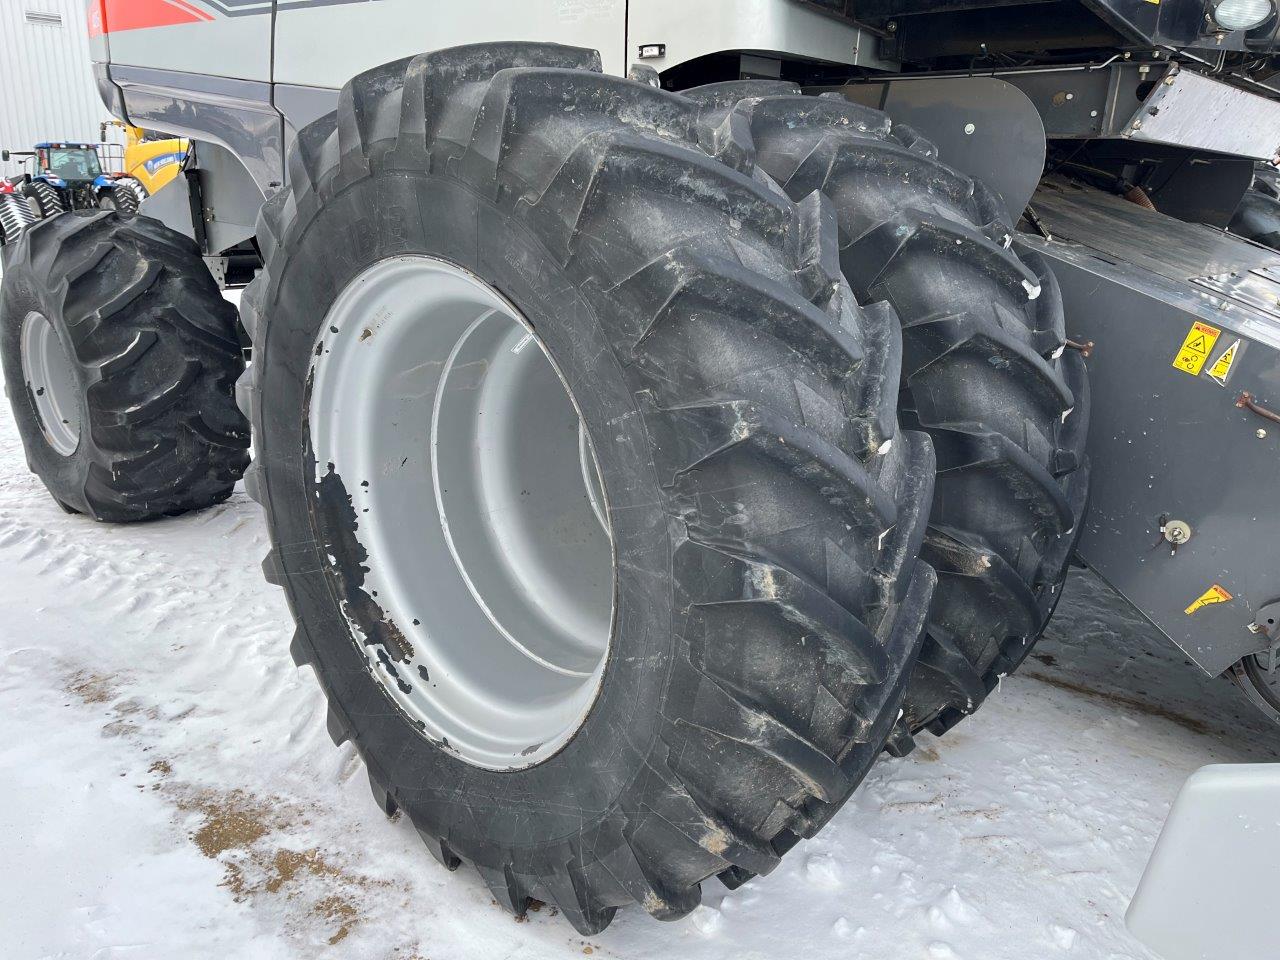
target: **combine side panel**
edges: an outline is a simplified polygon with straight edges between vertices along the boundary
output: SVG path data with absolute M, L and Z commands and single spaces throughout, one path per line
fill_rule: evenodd
M 1280 255 L 1205 226 L 1180 222 L 1095 190 L 1050 179 L 1039 190 L 1032 205 L 1054 239 L 1034 244 L 1051 261 L 1061 284 L 1070 338 L 1097 344 L 1089 361 L 1093 397 L 1089 451 L 1094 465 L 1092 503 L 1079 549 L 1081 556 L 1210 674 L 1220 674 L 1242 657 L 1267 649 L 1266 634 L 1250 630 L 1262 608 L 1280 598 L 1280 512 L 1277 508 L 1277 465 L 1280 461 L 1280 424 L 1237 402 L 1244 392 L 1265 409 L 1280 410 Z
M 625 73 L 629 59 L 625 57 L 626 0 L 521 0 L 472 0 L 466 3 L 424 2 L 420 0 L 336 0 L 321 4 L 283 1 L 278 4 L 275 82 L 283 84 L 336 89 L 361 71 L 403 57 L 452 46 L 504 40 L 551 42 L 599 50 L 605 72 L 617 75 Z
M 93 0 L 90 10 L 89 31 L 95 59 L 109 52 L 111 64 L 268 82 L 271 78 L 271 31 L 273 2 L 269 0 L 102 0 Z

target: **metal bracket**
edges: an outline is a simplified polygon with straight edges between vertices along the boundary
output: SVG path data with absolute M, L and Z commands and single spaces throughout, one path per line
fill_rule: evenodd
M 1237 408 L 1247 409 L 1256 414 L 1275 423 L 1280 423 L 1280 415 L 1273 411 L 1257 403 L 1249 392 L 1245 391 L 1240 394 L 1236 401 Z
M 1270 640 L 1273 652 L 1280 641 L 1280 600 L 1262 606 L 1259 610 L 1254 621 L 1248 628 L 1252 632 Z M 1275 658 L 1273 654 L 1271 666 L 1275 667 Z

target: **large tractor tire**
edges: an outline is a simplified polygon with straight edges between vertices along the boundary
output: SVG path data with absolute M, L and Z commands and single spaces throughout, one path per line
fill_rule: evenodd
M 0 245 L 8 246 L 17 243 L 24 231 L 36 221 L 36 216 L 26 197 L 18 193 L 0 194 Z
M 289 187 L 265 206 L 257 233 L 266 266 L 244 298 L 255 357 L 242 382 L 259 452 L 246 486 L 266 510 L 273 547 L 263 567 L 285 589 L 297 623 L 292 655 L 314 669 L 330 704 L 329 733 L 359 749 L 380 808 L 403 811 L 444 866 L 473 863 L 502 907 L 521 915 L 533 897 L 557 906 L 581 933 L 598 933 L 628 903 L 668 920 L 690 912 L 709 876 L 735 884 L 772 869 L 785 852 L 829 820 L 871 766 L 896 720 L 935 576 L 916 560 L 935 471 L 928 437 L 897 428 L 898 325 L 888 307 L 859 308 L 840 276 L 833 210 L 817 193 L 794 204 L 753 167 L 741 129 L 704 140 L 691 100 L 602 73 L 598 53 L 550 45 L 497 44 L 447 50 L 372 69 L 345 85 L 337 112 L 302 130 L 288 160 Z
M 235 406 L 234 387 L 244 365 L 236 337 L 236 310 L 222 298 L 192 241 L 145 217 L 122 221 L 113 213 L 94 211 L 56 217 L 30 226 L 16 245 L 6 247 L 0 317 L 0 351 L 7 390 L 29 464 L 63 508 L 109 522 L 144 520 L 205 507 L 226 500 L 248 463 L 248 425 Z
M 102 191 L 99 195 L 98 202 L 100 208 L 115 211 L 123 218 L 128 218 L 138 214 L 140 205 L 140 194 L 131 181 L 119 180 L 111 187 Z
M 30 198 L 35 205 L 41 218 L 49 218 L 67 211 L 68 207 L 66 199 L 59 190 L 43 180 L 30 180 L 25 183 L 22 189 L 24 195 Z
M 923 556 L 939 576 L 926 640 L 907 695 L 903 725 L 889 746 L 897 753 L 911 748 L 910 734 L 924 728 L 940 735 L 972 711 L 1027 656 L 1055 607 L 1080 528 L 1089 483 L 1084 448 L 1088 417 L 1087 380 L 1081 355 L 1066 351 L 1061 295 L 1056 280 L 1042 258 L 1017 244 L 1007 212 L 987 188 L 940 162 L 936 147 L 882 112 L 851 103 L 840 95 L 804 96 L 789 83 L 749 81 L 706 86 L 686 94 L 705 106 L 704 123 L 724 130 L 739 124 L 750 130 L 758 164 L 794 198 L 821 191 L 833 201 L 839 221 L 843 272 L 861 302 L 886 301 L 894 307 L 903 327 L 904 357 L 902 376 L 904 423 L 924 429 L 933 437 L 939 471 Z

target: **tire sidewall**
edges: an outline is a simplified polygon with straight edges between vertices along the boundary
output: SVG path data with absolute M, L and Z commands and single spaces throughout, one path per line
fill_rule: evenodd
M 66 505 L 84 513 L 90 512 L 83 493 L 89 472 L 89 463 L 85 454 L 85 432 L 92 428 L 86 400 L 88 387 L 83 369 L 76 356 L 61 308 L 48 284 L 39 282 L 32 274 L 32 266 L 21 257 L 21 245 L 12 247 L 13 256 L 6 256 L 2 298 L 0 302 L 0 353 L 7 392 L 30 467 L 44 481 L 52 496 Z M 81 428 L 80 443 L 70 455 L 59 454 L 48 442 L 23 369 L 21 355 L 21 336 L 25 318 L 32 312 L 39 312 L 48 319 L 69 358 L 75 381 Z
M 516 847 L 535 849 L 583 834 L 617 807 L 634 813 L 633 785 L 660 741 L 664 700 L 677 640 L 671 566 L 672 535 L 663 492 L 657 482 L 641 415 L 587 296 L 601 297 L 557 262 L 522 223 L 465 185 L 449 177 L 397 172 L 360 179 L 321 204 L 309 218 L 300 217 L 271 263 L 265 313 L 271 318 L 257 351 L 258 447 L 266 478 L 265 496 L 279 565 L 319 676 L 375 777 L 418 826 L 446 839 L 460 855 L 482 864 L 498 865 Z M 593 440 L 609 505 L 616 555 L 626 557 L 615 582 L 615 624 L 599 695 L 576 735 L 556 754 L 534 767 L 500 773 L 472 766 L 419 733 L 373 678 L 340 606 L 340 588 L 329 568 L 324 530 L 335 519 L 316 494 L 307 425 L 310 371 L 317 339 L 334 300 L 360 272 L 387 258 L 413 254 L 445 258 L 484 279 L 519 309 L 534 328 L 569 384 Z M 298 202 L 316 204 L 311 192 Z

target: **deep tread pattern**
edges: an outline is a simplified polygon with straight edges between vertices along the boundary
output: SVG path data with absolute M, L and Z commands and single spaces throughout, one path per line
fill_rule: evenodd
M 41 180 L 30 180 L 23 186 L 23 193 L 35 201 L 41 218 L 49 218 L 67 211 L 67 206 L 62 194 L 50 184 Z
M 904 424 L 928 431 L 936 444 L 938 475 L 931 520 L 922 555 L 940 573 L 928 637 L 906 701 L 908 734 L 925 727 L 940 734 L 979 705 L 1001 676 L 1015 668 L 1039 636 L 1058 593 L 1078 531 L 1087 487 L 1085 385 L 1083 366 L 1068 377 L 1064 324 L 1060 290 L 1044 259 L 1018 245 L 1006 212 L 986 187 L 938 161 L 937 148 L 910 128 L 835 94 L 804 96 L 792 83 L 745 80 L 697 88 L 686 95 L 702 105 L 704 129 L 722 130 L 736 121 L 750 132 L 756 162 L 798 200 L 821 190 L 838 212 L 843 271 L 860 302 L 888 301 L 902 322 L 902 404 Z
M 916 559 L 925 531 L 936 465 L 927 435 L 899 430 L 895 411 L 902 348 L 898 321 L 888 305 L 861 307 L 840 274 L 835 210 L 818 194 L 793 204 L 756 165 L 748 128 L 738 121 L 705 131 L 700 104 L 640 83 L 602 76 L 595 52 L 538 44 L 491 44 L 441 51 L 369 70 L 343 88 L 337 112 L 301 131 L 288 163 L 290 186 L 264 206 L 257 235 L 267 263 L 243 299 L 256 356 L 237 391 L 264 443 L 261 376 L 272 376 L 268 326 L 290 245 L 328 200 L 361 178 L 405 171 L 457 178 L 522 220 L 592 297 L 643 417 L 677 542 L 672 579 L 684 622 L 664 710 L 660 749 L 606 815 L 585 832 L 544 848 L 461 845 L 446 823 L 413 821 L 438 860 L 451 869 L 467 858 L 503 907 L 520 916 L 534 897 L 555 904 L 584 935 L 604 929 L 618 908 L 636 902 L 656 918 L 674 920 L 698 906 L 701 881 L 716 875 L 743 880 L 772 869 L 786 851 L 826 823 L 865 774 L 891 732 L 922 633 L 935 575 Z M 380 807 L 415 814 L 335 703 L 329 719 L 362 750 Z M 268 450 L 248 489 L 271 514 L 272 461 Z M 263 563 L 268 580 L 291 589 L 278 546 Z M 305 638 L 297 656 L 311 663 Z
M 37 218 L 26 196 L 19 193 L 0 194 L 0 246 L 12 245 L 17 242 L 25 229 L 35 222 Z
M 9 251 L 6 266 L 3 324 L 20 325 L 26 308 L 17 303 L 22 289 L 45 291 L 44 311 L 64 333 L 88 413 L 78 450 L 70 456 L 84 469 L 68 471 L 58 462 L 40 474 L 57 500 L 78 511 L 108 523 L 144 520 L 205 507 L 226 500 L 248 463 L 249 425 L 234 406 L 232 391 L 244 364 L 235 340 L 235 309 L 222 296 L 192 245 L 155 221 L 97 211 L 70 214 L 39 222 Z M 7 376 L 10 383 L 22 382 L 20 357 L 5 355 Z M 23 435 L 27 446 L 44 443 L 37 424 L 31 436 Z
M 130 178 L 120 178 L 109 188 L 108 195 L 119 217 L 127 219 L 137 215 L 140 208 L 143 188 L 139 182 Z

